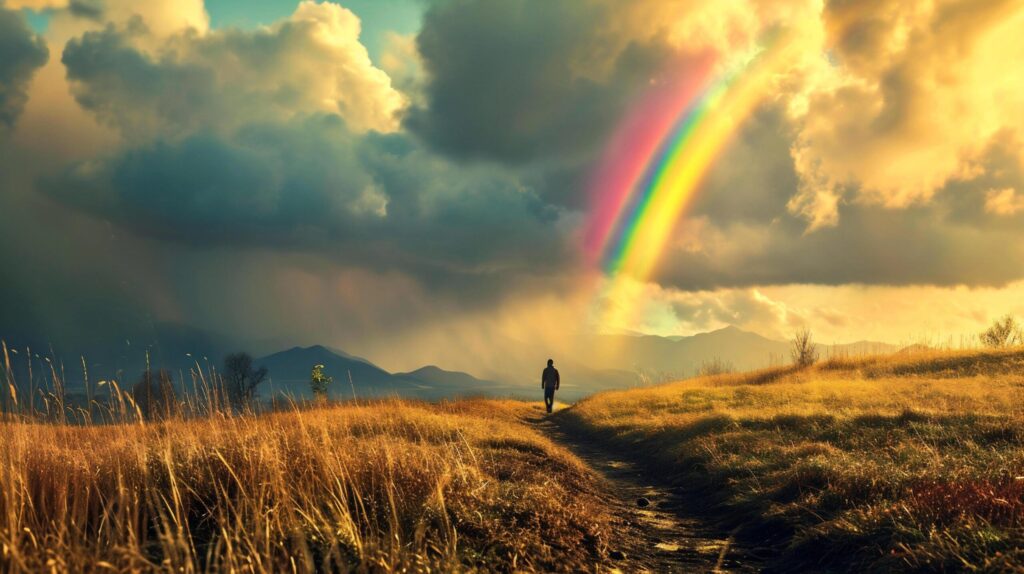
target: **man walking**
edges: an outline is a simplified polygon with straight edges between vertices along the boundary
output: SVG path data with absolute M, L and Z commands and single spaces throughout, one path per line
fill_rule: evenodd
M 553 360 L 548 358 L 547 365 L 542 374 L 541 386 L 544 390 L 544 399 L 546 407 L 548 413 L 551 413 L 553 408 L 555 391 L 559 389 L 560 383 L 560 378 L 558 370 L 553 365 Z

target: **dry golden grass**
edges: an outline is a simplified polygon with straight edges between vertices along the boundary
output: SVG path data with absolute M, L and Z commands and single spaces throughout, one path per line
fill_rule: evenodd
M 479 400 L 436 405 L 396 401 L 358 405 L 351 404 L 264 415 L 95 426 L 70 426 L 8 421 L 0 429 L 0 572 L 72 571 L 236 571 L 240 572 L 329 571 L 578 571 L 596 569 L 604 555 L 610 520 L 599 500 L 595 476 L 568 452 L 519 422 L 523 403 Z
M 694 379 L 651 388 L 604 393 L 583 401 L 560 416 L 568 426 L 638 454 L 714 504 L 722 518 L 744 528 L 750 537 L 773 543 L 779 551 L 776 567 L 848 571 L 933 570 L 1024 571 L 1024 349 L 995 351 L 963 351 L 830 360 L 807 369 L 783 368 Z

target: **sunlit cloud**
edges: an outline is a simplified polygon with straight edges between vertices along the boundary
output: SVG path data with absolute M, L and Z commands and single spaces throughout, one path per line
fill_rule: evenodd
M 985 210 L 996 215 L 1009 216 L 1014 215 L 1020 212 L 1024 211 L 1024 197 L 1019 196 L 1014 188 L 1006 188 L 997 190 L 989 190 L 985 196 Z

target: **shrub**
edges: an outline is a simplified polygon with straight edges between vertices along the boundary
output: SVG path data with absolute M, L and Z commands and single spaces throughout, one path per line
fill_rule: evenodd
M 800 367 L 806 367 L 815 363 L 818 358 L 818 351 L 816 346 L 812 339 L 811 331 L 805 327 L 798 331 L 793 337 L 791 351 L 791 357 L 794 364 Z
M 980 334 L 981 341 L 984 346 L 992 348 L 1001 348 L 1018 345 L 1024 342 L 1024 335 L 1020 326 L 1014 317 L 1008 314 L 1001 319 L 997 319 L 990 327 Z
M 735 372 L 733 364 L 718 357 L 714 357 L 713 359 L 702 361 L 696 372 L 697 376 L 711 376 L 731 373 Z
M 332 377 L 328 376 L 323 373 L 324 365 L 319 364 L 314 366 L 312 370 L 310 383 L 312 392 L 317 399 L 320 400 L 326 399 L 329 386 L 333 381 Z

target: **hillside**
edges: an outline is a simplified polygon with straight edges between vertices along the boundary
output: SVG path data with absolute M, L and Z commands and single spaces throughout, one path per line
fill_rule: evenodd
M 809 369 L 777 368 L 742 374 L 693 379 L 640 390 L 608 392 L 587 399 L 555 416 L 567 431 L 603 443 L 665 476 L 673 476 L 695 502 L 747 539 L 774 545 L 772 565 L 779 570 L 876 571 L 1019 571 L 1024 565 L 1024 423 L 1019 416 L 1024 378 L 1024 350 L 931 353 L 825 361 Z
M 519 421 L 523 403 L 472 401 L 439 405 L 395 401 L 285 412 L 268 415 L 175 420 L 154 424 L 124 423 L 91 427 L 0 422 L 5 439 L 0 442 L 0 546 L 4 572 L 87 571 L 284 572 L 583 571 L 609 564 L 607 546 L 622 543 L 621 532 L 603 501 L 597 476 L 565 449 Z

